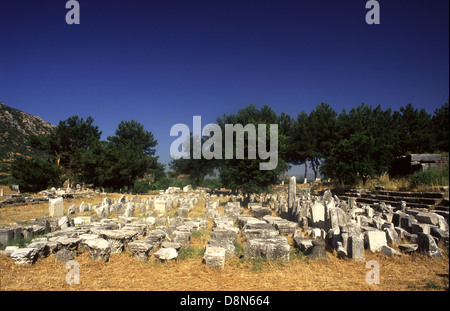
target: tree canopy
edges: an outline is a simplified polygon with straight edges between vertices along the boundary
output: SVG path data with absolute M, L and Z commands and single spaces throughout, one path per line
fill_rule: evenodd
M 195 187 L 201 185 L 207 175 L 214 175 L 217 171 L 222 185 L 233 190 L 248 193 L 266 191 L 269 186 L 279 182 L 291 165 L 305 164 L 305 179 L 308 166 L 312 168 L 317 178 L 319 171 L 323 176 L 347 185 L 361 180 L 364 184 L 370 179 L 385 173 L 396 156 L 412 153 L 449 152 L 449 104 L 445 103 L 431 115 L 424 109 L 418 109 L 409 103 L 398 110 L 382 109 L 380 105 L 373 107 L 363 103 L 339 114 L 327 103 L 322 103 L 309 113 L 302 111 L 294 118 L 282 111 L 279 115 L 268 105 L 258 108 L 251 103 L 235 112 L 217 118 L 217 126 L 210 137 L 194 137 L 190 134 L 189 149 L 192 155 L 195 151 L 194 145 L 201 146 L 201 156 L 173 160 L 169 165 L 175 175 L 187 174 Z M 32 159 L 19 156 L 11 167 L 12 178 L 24 189 L 33 191 L 52 186 L 61 186 L 68 178 L 70 183 L 83 182 L 94 187 L 102 187 L 116 191 L 133 188 L 137 181 L 150 173 L 162 180 L 165 176 L 164 167 L 155 155 L 157 142 L 152 133 L 146 130 L 142 124 L 133 120 L 120 122 L 114 135 L 102 141 L 101 132 L 92 117 L 81 118 L 76 115 L 62 121 L 47 135 L 31 135 L 29 139 L 31 146 L 42 151 L 45 157 Z
M 70 183 L 81 182 L 97 187 L 109 188 L 117 191 L 125 187 L 129 189 L 137 178 L 141 178 L 155 170 L 160 169 L 164 166 L 156 160 L 159 158 L 155 156 L 157 142 L 154 138 L 152 133 L 144 129 L 143 125 L 133 120 L 120 122 L 114 136 L 108 137 L 108 141 L 101 141 L 101 132 L 97 126 L 93 125 L 94 119 L 90 116 L 85 120 L 75 115 L 59 123 L 50 134 L 45 136 L 31 135 L 29 139 L 32 146 L 48 153 L 46 159 L 28 159 L 20 158 L 14 163 L 12 171 L 13 178 L 22 185 L 33 183 L 25 178 L 29 171 L 34 172 L 35 186 L 24 186 L 35 191 L 44 189 L 49 186 L 62 187 L 64 181 L 68 179 Z M 45 178 L 49 182 L 44 182 Z

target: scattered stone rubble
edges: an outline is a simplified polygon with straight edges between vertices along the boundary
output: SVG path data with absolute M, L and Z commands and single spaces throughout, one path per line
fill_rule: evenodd
M 193 191 L 189 186 L 182 189 L 173 188 L 161 192 L 159 196 L 144 198 L 137 196 L 128 197 L 124 195 L 119 199 L 111 199 L 106 196 L 102 202 L 96 205 L 81 203 L 78 207 L 73 204 L 66 206 L 63 197 L 49 199 L 49 217 L 18 223 L 17 227 L 0 229 L 0 244 L 5 245 L 16 239 L 44 235 L 34 240 L 24 248 L 8 246 L 3 252 L 18 264 L 31 264 L 54 253 L 56 259 L 64 262 L 76 258 L 80 253 L 87 252 L 92 260 L 108 262 L 111 255 L 127 251 L 138 260 L 146 261 L 151 255 L 163 261 L 176 259 L 180 250 L 189 248 L 193 232 L 207 228 L 207 221 L 212 220 L 214 224 L 205 247 L 203 260 L 208 268 L 223 269 L 226 262 L 235 256 L 239 235 L 245 240 L 244 255 L 247 259 L 261 257 L 273 260 L 290 261 L 291 248 L 286 237 L 292 236 L 294 247 L 311 259 L 328 259 L 327 252 L 335 252 L 339 258 L 347 258 L 358 261 L 365 261 L 364 251 L 380 252 L 390 257 L 420 252 L 437 259 L 442 256 L 442 249 L 438 247 L 439 243 L 448 245 L 449 237 L 448 212 L 406 207 L 405 203 L 394 206 L 381 202 L 370 204 L 358 203 L 352 198 L 342 200 L 328 190 L 319 196 L 311 195 L 309 189 L 297 189 L 295 178 L 291 178 L 288 193 L 250 195 L 247 212 L 241 205 L 247 200 L 241 195 L 224 194 L 216 195 L 201 191 Z M 205 215 L 200 218 L 187 217 L 200 200 L 205 201 Z M 224 204 L 223 213 L 219 213 L 219 204 Z M 77 216 L 90 211 L 93 216 Z M 166 215 L 173 210 L 172 219 Z M 111 214 L 119 215 L 118 218 L 110 218 Z

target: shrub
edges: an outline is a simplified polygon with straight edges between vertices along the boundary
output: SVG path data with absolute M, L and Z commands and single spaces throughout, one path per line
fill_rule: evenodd
M 20 186 L 20 190 L 24 192 L 38 192 L 52 186 L 58 186 L 59 182 L 60 170 L 55 164 L 45 161 L 37 159 L 28 159 L 24 157 L 17 157 L 10 168 L 14 183 L 16 183 Z
M 434 169 L 436 168 L 429 167 L 427 170 L 423 171 L 416 172 L 410 176 L 410 182 L 412 187 L 425 186 L 434 186 L 449 185 L 449 169 L 447 168 L 440 170 Z
M 201 187 L 206 187 L 213 191 L 214 189 L 218 189 L 222 188 L 222 183 L 220 179 L 218 178 L 216 179 L 205 179 L 201 185 Z

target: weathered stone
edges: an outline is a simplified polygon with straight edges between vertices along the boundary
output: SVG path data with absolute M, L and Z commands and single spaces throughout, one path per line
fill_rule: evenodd
M 296 228 L 298 228 L 298 227 L 297 223 L 283 219 L 284 220 L 279 221 L 275 221 L 274 226 L 279 232 L 280 235 L 288 235 L 293 234 Z
M 313 246 L 312 241 L 314 240 L 310 239 L 305 239 L 307 238 L 300 239 L 296 238 L 298 239 L 294 239 L 295 247 L 296 247 L 302 251 L 304 253 L 308 253 L 312 247 Z
M 40 241 L 42 242 L 34 242 L 28 245 L 27 244 L 27 248 L 35 248 L 38 252 L 38 256 L 39 258 L 43 258 L 47 257 L 50 253 L 49 247 L 47 246 L 48 242 L 44 241 Z
M 374 216 L 372 219 L 372 226 L 375 228 L 380 230 L 385 222 L 385 220 L 384 220 L 379 216 Z
M 223 269 L 225 264 L 226 252 L 225 248 L 219 247 L 207 247 L 203 257 L 205 263 L 208 268 L 221 269 Z
M 38 256 L 38 250 L 35 248 L 19 248 L 12 253 L 10 257 L 14 260 L 15 264 L 20 264 L 18 265 L 27 264 L 32 264 L 37 260 Z
M 226 252 L 226 260 L 228 260 L 232 258 L 235 254 L 235 246 L 232 240 L 226 239 L 209 239 L 206 246 L 206 249 L 210 247 L 217 247 L 224 248 Z
M 154 253 L 154 256 L 159 259 L 163 261 L 164 260 L 171 260 L 177 258 L 178 254 L 178 252 L 173 248 L 161 248 L 161 249 Z
M 127 246 L 128 250 L 132 253 L 133 257 L 134 257 L 140 260 L 147 260 L 151 251 L 153 250 L 153 245 L 145 241 L 134 241 L 127 244 Z
M 418 250 L 418 244 L 399 244 L 398 247 L 400 250 L 406 253 L 412 253 Z
M 329 230 L 326 237 L 326 241 L 331 248 L 336 249 L 338 248 L 338 242 L 343 242 L 343 240 L 340 229 L 338 226 L 337 228 L 333 228 Z
M 66 216 L 61 216 L 63 217 L 59 218 L 58 222 L 58 226 L 62 229 L 69 227 L 70 227 L 70 225 L 69 218 Z
M 176 231 L 173 232 L 173 241 L 182 245 L 182 248 L 188 248 L 190 244 L 192 233 L 190 232 L 176 230 Z
M 133 239 L 139 239 L 143 238 L 146 234 L 147 230 L 147 225 L 146 223 L 132 222 L 134 223 L 127 224 L 123 227 L 120 229 L 123 231 L 135 232 L 136 233 L 133 237 Z
M 0 229 L 0 245 L 6 245 L 11 242 L 14 238 L 14 233 L 13 229 L 6 228 L 8 229 Z
M 233 227 L 234 223 L 234 222 L 233 218 L 224 216 L 219 217 L 215 218 L 214 219 L 214 227 L 220 228 L 221 227 Z
M 430 234 L 430 226 L 429 224 L 421 223 L 413 223 L 411 226 L 411 233 L 414 234 L 423 233 Z
M 311 215 L 312 227 L 319 228 L 325 228 L 325 207 L 321 202 L 314 204 L 311 208 Z
M 151 243 L 152 244 L 154 249 L 155 249 L 159 248 L 161 244 L 166 238 L 166 233 L 164 230 L 156 229 L 150 231 L 145 239 L 146 241 Z
M 351 259 L 358 261 L 365 261 L 364 246 L 364 240 L 358 236 L 351 236 L 349 237 L 348 250 L 348 257 Z
M 78 209 L 79 214 L 80 213 L 84 213 L 86 209 L 86 205 L 84 201 L 80 204 L 80 205 Z
M 103 230 L 99 231 L 99 233 L 100 238 L 102 238 L 106 240 L 110 243 L 111 253 L 111 254 L 115 254 L 120 253 L 122 252 L 126 243 L 127 237 L 123 231 L 119 230 Z
M 385 232 L 386 236 L 387 243 L 391 245 L 397 245 L 399 242 L 399 238 L 398 234 L 395 230 L 395 229 L 388 227 L 386 227 L 382 230 Z
M 430 234 L 422 233 L 418 233 L 418 252 L 422 252 L 427 254 L 429 257 L 434 258 L 438 258 L 442 257 L 442 254 L 443 250 L 438 247 L 434 239 Z
M 289 178 L 288 198 L 288 210 L 289 214 L 291 214 L 294 208 L 294 204 L 296 197 L 296 178 L 297 177 L 293 176 Z M 288 215 L 288 217 L 290 216 L 292 215 Z
M 410 215 L 400 216 L 400 227 L 406 230 L 407 232 L 412 233 L 412 225 L 413 223 L 417 223 L 417 220 L 412 216 Z
M 311 247 L 309 252 L 306 256 L 310 259 L 316 260 L 314 259 L 328 259 L 328 255 L 326 254 L 325 247 L 325 243 L 326 242 L 322 241 L 313 240 L 312 243 L 313 246 Z
M 166 213 L 167 211 L 166 204 L 167 206 L 167 201 L 165 200 L 158 199 L 154 201 L 155 212 L 156 211 L 162 213 Z
M 52 217 L 61 217 L 64 215 L 64 211 L 63 198 L 58 198 L 54 199 L 49 199 L 49 216 Z
M 173 248 L 177 251 L 179 251 L 180 250 L 182 245 L 179 243 L 166 241 L 161 244 L 162 248 Z
M 397 256 L 401 257 L 402 256 L 401 253 L 391 247 L 387 246 L 388 245 L 383 245 L 380 250 L 380 252 L 389 257 Z
M 18 249 L 20 248 L 17 246 L 7 246 L 4 251 L 4 255 L 7 257 L 10 257 L 13 252 Z
M 346 258 L 348 256 L 347 251 L 347 249 L 343 246 L 342 242 L 337 242 L 337 250 L 336 248 L 338 258 Z
M 68 238 L 63 236 L 57 238 L 56 241 L 59 242 L 61 250 L 62 249 L 66 249 L 70 251 L 73 251 L 76 256 L 77 253 L 79 244 L 81 241 L 81 239 L 79 238 Z
M 313 228 L 311 231 L 311 232 L 310 236 L 314 239 L 322 239 L 323 237 L 322 229 L 320 228 Z
M 271 225 L 265 222 L 258 222 L 260 223 L 254 222 L 247 222 L 247 223 L 243 228 L 242 232 L 242 236 L 248 240 L 256 238 L 266 238 L 273 237 L 278 235 L 278 231 Z
M 350 219 L 345 211 L 338 207 L 332 207 L 334 208 L 330 208 L 329 213 L 330 211 L 330 223 L 329 227 L 332 228 L 338 228 L 339 226 L 346 225 L 350 220 Z
M 210 234 L 211 238 L 216 239 L 220 239 L 220 240 L 224 239 L 231 240 L 234 244 L 237 240 L 237 236 L 238 236 L 239 229 L 234 227 L 222 227 L 218 228 L 214 228 L 214 229 Z
M 241 215 L 237 217 L 237 221 L 239 228 L 243 229 L 244 226 L 248 223 L 267 223 L 263 220 L 261 220 L 256 218 L 252 216 L 246 215 Z
M 263 218 L 264 216 L 271 215 L 272 213 L 271 209 L 268 207 L 259 207 L 257 208 L 253 208 L 252 213 L 253 211 L 254 217 L 255 217 L 259 219 Z
M 447 243 L 448 243 L 449 239 L 449 232 L 441 229 L 439 228 L 433 227 L 431 228 L 430 229 L 430 233 L 433 237 L 437 238 L 438 242 L 443 241 Z
M 188 218 L 184 223 L 184 225 L 191 229 L 193 231 L 203 229 L 207 227 L 207 223 L 205 219 L 197 218 Z
M 127 206 L 123 215 L 125 217 L 134 217 L 135 208 L 135 204 L 131 202 L 129 202 L 128 201 Z
M 438 225 L 439 223 L 439 219 L 437 214 L 433 213 L 420 212 L 414 216 L 420 223 L 435 225 Z
M 225 205 L 224 210 L 224 214 L 227 216 L 232 218 L 233 219 L 237 219 L 238 216 L 242 214 L 244 210 L 240 208 L 240 203 L 238 202 L 229 202 Z
M 73 252 L 66 249 L 61 249 L 55 253 L 55 259 L 59 261 L 65 262 L 75 259 L 74 254 Z
M 84 241 L 83 244 L 87 245 L 88 246 L 90 250 L 90 254 L 89 255 L 92 260 L 101 260 L 99 261 L 107 262 L 109 259 L 111 251 L 110 243 L 107 240 L 99 238 L 97 239 L 89 239 Z
M 68 209 L 68 212 L 67 212 L 69 215 L 77 213 L 76 212 L 76 207 L 74 203 L 70 204 L 70 205 Z
M 56 254 L 61 248 L 61 243 L 57 241 L 49 241 L 47 244 L 47 246 L 49 249 L 50 254 Z
M 265 239 L 255 239 L 249 240 L 246 244 L 244 248 L 245 257 L 250 258 L 255 258 L 262 257 L 274 260 L 279 258 L 285 261 L 289 261 L 290 247 L 285 237 L 279 236 Z
M 371 250 L 373 252 L 379 252 L 381 248 L 383 245 L 387 245 L 386 233 L 384 231 L 378 230 L 370 230 L 372 231 L 368 231 L 364 232 L 364 241 L 367 249 Z

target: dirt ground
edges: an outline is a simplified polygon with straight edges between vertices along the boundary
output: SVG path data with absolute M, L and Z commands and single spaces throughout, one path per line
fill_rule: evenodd
M 34 265 L 28 266 L 15 265 L 11 258 L 0 256 L 0 291 L 83 291 L 87 290 L 100 291 L 106 290 L 117 291 L 276 291 L 392 291 L 410 291 L 449 290 L 449 260 L 447 248 L 442 259 L 431 259 L 421 254 L 405 255 L 401 257 L 390 258 L 378 253 L 365 252 L 366 262 L 358 262 L 336 258 L 336 254 L 328 253 L 329 259 L 323 260 L 308 260 L 298 252 L 293 252 L 289 263 L 274 261 L 259 261 L 236 257 L 226 262 L 224 270 L 209 269 L 202 261 L 201 250 L 206 243 L 209 234 L 194 234 L 191 243 L 192 255 L 172 262 L 162 263 L 152 256 L 147 262 L 142 262 L 134 258 L 126 251 L 120 254 L 111 255 L 109 262 L 92 261 L 87 253 L 83 253 L 75 258 L 80 267 L 80 284 L 68 284 L 65 277 L 69 271 L 62 262 L 58 262 L 53 255 L 37 261 Z M 48 203 L 18 207 L 6 207 L 0 209 L 0 224 L 8 224 L 16 220 L 24 220 L 48 215 Z M 368 260 L 375 260 L 379 263 L 380 273 L 380 284 L 367 284 L 366 278 L 373 268 L 365 266 Z M 73 199 L 77 206 L 83 201 L 95 204 L 103 200 L 103 196 L 88 199 Z M 195 218 L 204 212 L 201 204 L 196 206 L 189 216 Z M 109 197 L 119 197 L 118 193 Z M 292 238 L 287 239 L 292 244 Z

